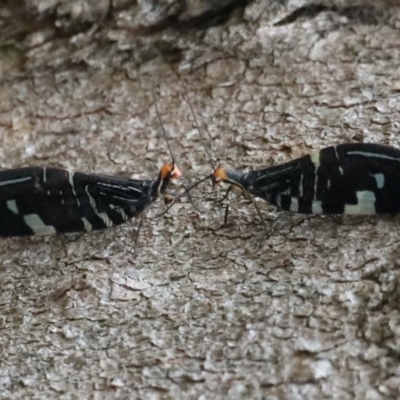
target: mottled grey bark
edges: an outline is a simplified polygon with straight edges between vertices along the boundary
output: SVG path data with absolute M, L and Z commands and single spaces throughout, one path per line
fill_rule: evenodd
M 259 241 L 264 229 L 251 203 L 232 194 L 228 228 L 212 231 L 223 222 L 224 208 L 208 199 L 222 196 L 206 184 L 192 192 L 201 214 L 184 201 L 159 218 L 163 204 L 154 205 L 145 215 L 136 247 L 135 231 L 139 221 L 70 242 L 63 237 L 1 240 L 0 271 L 0 398 L 123 399 L 143 398 L 260 399 L 379 399 L 399 397 L 400 377 L 398 358 L 400 334 L 399 293 L 399 217 L 344 218 L 341 224 L 328 217 L 289 215 L 258 201 L 269 227 L 269 238 Z M 29 0 L 0 6 L 0 109 L 0 168 L 34 165 L 64 166 L 90 172 L 156 177 L 159 166 L 170 158 L 153 106 L 152 85 L 157 85 L 157 101 L 177 160 L 189 184 L 212 170 L 194 125 L 181 81 L 185 81 L 201 126 L 207 127 L 206 140 L 214 159 L 237 169 L 271 165 L 335 143 L 360 141 L 385 143 L 399 147 L 400 92 L 400 9 L 395 1 L 367 2 L 255 1 L 243 8 L 231 6 L 235 2 L 153 0 L 136 2 Z

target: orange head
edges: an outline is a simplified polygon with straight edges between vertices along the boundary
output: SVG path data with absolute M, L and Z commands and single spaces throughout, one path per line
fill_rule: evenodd
M 165 193 L 168 187 L 169 183 L 171 179 L 179 179 L 182 175 L 180 169 L 173 163 L 165 163 L 161 168 L 157 182 L 157 191 L 158 195 L 163 197 L 166 203 L 170 201 L 170 195 Z
M 165 163 L 161 168 L 160 173 L 161 179 L 177 179 L 181 178 L 182 174 L 179 168 L 173 163 Z
M 222 167 L 220 166 L 218 167 L 217 167 L 212 175 L 211 180 L 212 178 L 212 183 L 214 186 L 217 185 L 222 182 L 226 181 L 228 178 L 226 170 Z

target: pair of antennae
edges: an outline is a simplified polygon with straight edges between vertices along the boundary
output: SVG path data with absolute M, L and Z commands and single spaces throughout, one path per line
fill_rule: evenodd
M 161 115 L 160 115 L 156 99 L 154 86 L 152 86 L 152 90 L 153 98 L 154 103 L 157 117 L 163 133 L 163 135 L 166 141 L 167 145 L 172 161 L 172 165 L 175 166 L 175 158 L 173 154 L 172 149 L 169 142 L 166 131 L 162 122 Z M 193 187 L 187 188 L 183 185 L 183 186 L 185 190 L 181 195 L 175 197 L 175 198 L 171 204 L 166 208 L 161 215 L 165 214 L 177 201 L 179 199 L 184 195 L 188 195 L 189 199 L 189 200 L 194 208 L 198 211 L 199 211 L 197 207 L 195 205 L 190 195 L 190 191 L 195 185 Z
M 202 131 L 200 127 L 189 96 L 187 88 L 183 80 L 181 82 L 185 92 L 186 98 L 188 102 L 197 130 L 199 133 L 203 147 L 206 153 L 214 172 L 216 169 L 209 152 L 207 149 Z M 194 204 L 191 197 L 189 192 L 194 188 L 203 182 L 213 177 L 213 173 L 204 178 L 194 183 L 194 184 L 187 188 L 184 186 L 185 190 L 183 193 L 176 197 L 172 203 L 167 207 L 161 215 L 167 212 L 179 199 L 185 195 L 188 195 L 190 201 L 194 208 L 198 211 L 197 207 Z M 155 97 L 154 86 L 153 87 L 153 95 L 156 112 L 165 139 L 172 159 L 173 165 L 175 165 L 175 161 L 170 144 L 168 140 L 166 132 L 162 122 Z M 245 196 L 252 201 L 260 218 L 263 222 L 265 226 L 266 224 L 258 206 L 252 197 Z M 229 210 L 229 206 L 226 207 L 224 222 L 223 226 L 226 225 Z M 224 197 L 225 200 L 231 189 L 231 186 Z
M 181 82 L 184 89 L 185 93 L 195 124 L 196 128 L 199 133 L 203 147 L 206 153 L 214 172 L 216 168 L 209 153 L 207 149 L 202 131 L 199 124 L 190 99 L 187 88 L 184 82 L 182 80 Z M 169 211 L 178 200 L 187 194 L 192 205 L 196 210 L 200 212 L 193 202 L 193 201 L 190 195 L 190 191 L 200 184 L 212 178 L 213 174 L 211 174 L 196 182 L 187 188 L 183 184 L 184 192 L 177 196 L 174 200 L 159 216 L 160 216 Z M 157 114 L 160 124 L 163 130 L 164 135 L 166 138 L 166 133 L 163 127 L 160 116 L 158 110 L 156 101 L 154 101 Z M 172 151 L 167 140 L 168 147 L 170 151 L 172 158 Z M 153 95 L 155 99 L 154 90 L 154 86 L 153 88 Z
M 182 84 L 185 90 L 186 97 L 189 104 L 190 109 L 194 119 L 195 124 L 200 136 L 202 143 L 204 149 L 206 153 L 214 172 L 216 169 L 214 164 L 205 144 L 204 137 L 201 130 L 199 125 L 194 111 L 192 106 L 186 86 L 182 80 Z M 246 194 L 246 197 L 252 201 L 261 220 L 262 220 L 265 226 L 266 224 L 259 208 L 257 204 L 251 196 L 250 197 Z M 206 180 L 213 177 L 213 173 L 197 182 L 187 189 L 186 192 L 187 192 Z M 222 226 L 226 226 L 229 209 L 229 204 L 225 211 L 225 215 L 224 222 Z M 229 194 L 231 190 L 232 186 L 230 186 L 222 200 L 224 200 Z M 246 193 L 247 192 L 240 186 L 242 190 Z
M 201 129 L 199 125 L 191 102 L 189 96 L 187 88 L 184 82 L 181 81 L 183 87 L 184 87 L 186 98 L 188 102 L 195 124 L 200 136 L 202 144 L 213 169 L 215 172 L 215 166 L 205 144 L 204 137 L 202 133 Z M 196 210 L 199 211 L 195 205 L 190 195 L 190 191 L 197 186 L 205 181 L 210 179 L 213 175 L 211 174 L 196 182 L 187 188 L 183 185 L 186 190 L 174 199 L 174 200 L 167 208 L 163 213 L 163 214 L 167 212 L 180 198 L 186 195 L 188 196 L 191 203 Z M 162 126 L 161 120 L 159 115 L 157 105 L 155 101 L 156 110 L 161 126 Z M 171 150 L 168 143 L 168 146 L 172 155 Z M 163 127 L 164 135 L 165 137 L 165 131 Z M 153 94 L 154 96 L 154 91 Z
M 188 102 L 195 124 L 200 136 L 203 147 L 204 148 L 211 165 L 214 171 L 216 169 L 209 152 L 207 149 L 202 131 L 200 127 L 189 96 L 187 88 L 184 82 L 181 81 L 184 89 L 186 98 Z M 153 98 L 156 112 L 164 137 L 166 141 L 167 145 L 173 164 L 175 164 L 175 159 L 168 139 L 167 134 L 162 122 L 157 103 L 155 93 L 155 88 L 153 85 L 152 90 Z

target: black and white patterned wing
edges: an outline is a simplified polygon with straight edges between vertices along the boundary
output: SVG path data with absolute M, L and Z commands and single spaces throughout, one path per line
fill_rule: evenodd
M 9 170 L 0 172 L 0 236 L 52 235 L 56 233 L 79 232 L 88 232 L 107 228 L 124 222 L 138 214 L 154 200 L 151 196 L 151 181 L 132 181 L 128 179 L 97 175 L 85 174 L 62 169 L 33 167 Z
M 373 214 L 396 213 L 400 211 L 400 154 L 400 150 L 387 146 L 372 144 L 343 144 L 335 146 L 328 147 L 319 151 L 284 164 L 257 171 L 252 171 L 245 176 L 249 192 L 268 201 L 272 204 L 285 210 L 293 212 L 321 214 Z

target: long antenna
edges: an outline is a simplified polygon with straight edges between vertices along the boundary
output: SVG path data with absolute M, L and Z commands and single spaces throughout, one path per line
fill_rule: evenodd
M 157 104 L 155 93 L 155 88 L 156 87 L 152 86 L 152 91 L 153 99 L 157 116 L 158 119 L 165 139 L 172 159 L 172 164 L 175 165 L 175 158 L 172 151 L 170 144 L 167 137 L 166 131 L 163 125 Z M 194 208 L 198 211 L 199 211 L 195 205 L 190 194 L 190 189 L 188 190 L 184 185 L 185 191 L 181 195 L 176 197 L 173 201 L 160 216 L 166 213 L 177 201 L 180 198 L 186 193 L 189 199 L 189 200 Z M 192 187 L 197 186 L 196 184 Z
M 168 149 L 170 153 L 172 161 L 172 164 L 175 165 L 175 160 L 170 144 L 168 140 L 167 134 L 162 122 L 162 121 L 158 108 L 155 94 L 155 90 L 154 86 L 152 86 L 152 90 L 153 98 L 154 103 L 157 117 L 159 121 L 163 134 L 164 137 L 166 141 Z
M 193 109 L 189 96 L 187 88 L 183 80 L 182 79 L 182 84 L 184 88 L 186 96 L 192 115 L 194 119 L 195 124 L 200 136 L 202 144 L 213 169 L 214 170 L 216 169 L 214 164 L 205 144 L 204 138 L 201 130 L 197 120 L 196 115 Z

